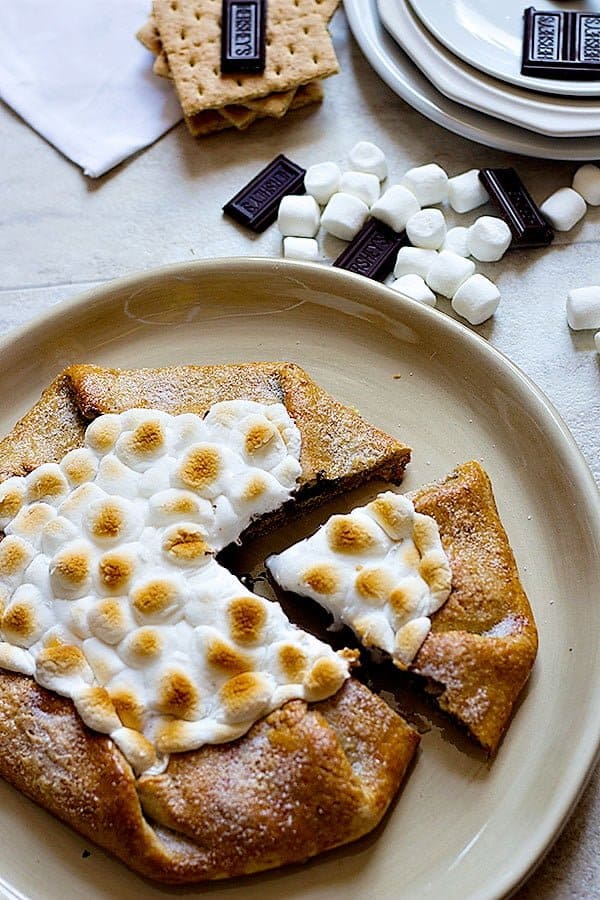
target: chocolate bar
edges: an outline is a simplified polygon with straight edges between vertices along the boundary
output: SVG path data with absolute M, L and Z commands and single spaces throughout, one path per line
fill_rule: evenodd
M 221 74 L 255 74 L 263 72 L 265 67 L 266 0 L 222 0 L 221 52 Z
M 393 269 L 397 253 L 401 246 L 408 244 L 408 240 L 405 231 L 399 233 L 394 231 L 386 225 L 375 218 L 370 218 L 333 263 L 333 267 L 339 267 L 351 272 L 357 273 L 381 282 Z
M 533 6 L 524 11 L 524 29 L 523 50 L 521 74 L 543 78 L 585 81 L 590 80 L 600 80 L 600 14 L 592 12 L 564 11 L 538 11 Z
M 288 194 L 305 194 L 304 182 L 305 170 L 282 154 L 279 154 L 230 200 L 223 208 L 223 212 L 241 224 L 256 232 L 261 232 L 276 220 L 279 206 L 282 197 Z
M 554 231 L 542 214 L 530 195 L 514 168 L 484 168 L 479 171 L 479 178 L 490 196 L 490 200 L 511 230 L 513 237 L 511 247 L 516 248 L 540 247 L 549 245 L 554 237 Z

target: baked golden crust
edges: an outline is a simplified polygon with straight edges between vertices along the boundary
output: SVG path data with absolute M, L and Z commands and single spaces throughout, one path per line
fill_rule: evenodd
M 0 676 L 0 775 L 37 802 L 143 875 L 166 882 L 181 883 L 246 874 L 304 859 L 364 835 L 379 823 L 399 786 L 420 739 L 386 704 L 353 679 L 347 682 L 334 698 L 310 706 L 295 700 L 259 722 L 239 741 L 172 756 L 165 774 L 137 780 L 126 760 L 110 739 L 86 729 L 70 701 L 52 694 L 25 676 L 4 674 Z
M 509 722 L 513 706 L 529 676 L 537 651 L 537 630 L 529 603 L 520 581 L 514 556 L 498 514 L 489 477 L 475 460 L 458 467 L 443 481 L 423 488 L 413 495 L 416 510 L 434 518 L 438 524 L 443 545 L 452 567 L 452 590 L 444 606 L 432 616 L 432 628 L 410 670 L 435 682 L 437 703 L 468 729 L 474 738 L 490 753 L 496 749 Z
M 112 852 L 134 870 L 157 880 L 178 883 L 228 877 L 299 861 L 365 834 L 378 824 L 399 786 L 420 739 L 386 704 L 357 682 L 350 679 L 334 697 L 310 706 L 295 700 L 258 722 L 241 740 L 172 756 L 163 775 L 138 778 L 111 739 L 86 729 L 70 701 L 46 691 L 26 676 L 0 673 L 0 775 L 84 835 Z M 154 406 L 170 412 L 205 412 L 215 401 L 239 398 L 283 401 L 302 433 L 302 473 L 299 508 L 374 476 L 399 481 L 410 456 L 410 449 L 364 422 L 356 413 L 333 400 L 296 366 L 284 363 L 120 371 L 77 365 L 59 376 L 39 401 L 0 444 L 0 479 L 25 474 L 45 462 L 58 462 L 67 451 L 82 445 L 86 422 L 103 412 L 119 412 L 135 406 Z M 258 522 L 261 529 L 276 523 L 276 516 Z

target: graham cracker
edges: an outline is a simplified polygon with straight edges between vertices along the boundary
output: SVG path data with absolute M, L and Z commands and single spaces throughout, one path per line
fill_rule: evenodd
M 166 54 L 162 49 L 161 52 L 157 55 L 153 65 L 153 73 L 164 78 L 172 79 L 172 77 Z
M 157 57 L 153 65 L 153 72 L 158 76 L 172 79 L 166 54 L 163 49 L 157 23 L 152 12 L 149 19 L 139 30 L 136 36 L 141 43 Z M 274 93 L 262 98 L 248 101 L 244 106 L 256 113 L 277 118 L 281 118 L 287 111 L 295 95 L 295 89 L 288 91 Z M 329 19 L 340 0 L 321 0 L 320 12 Z
M 189 131 L 195 137 L 207 136 L 235 126 L 222 115 L 220 110 L 205 110 L 185 119 Z M 295 110 L 323 100 L 323 88 L 318 80 L 301 86 L 297 89 L 289 110 Z M 256 118 L 268 118 L 268 116 L 259 114 Z
M 232 104 L 220 108 L 219 111 L 225 119 L 227 119 L 233 125 L 240 130 L 245 130 L 258 116 L 258 112 L 249 109 L 245 106 L 241 105 Z
M 246 76 L 222 76 L 220 72 L 220 23 L 221 5 L 219 0 L 155 0 L 154 11 L 161 39 L 184 113 L 188 117 L 206 109 L 217 109 L 227 105 L 240 104 L 276 92 L 288 91 L 316 78 L 326 77 L 338 71 L 338 65 L 323 15 L 302 12 L 317 6 L 317 0 L 292 0 L 271 0 L 268 7 L 267 34 L 267 63 L 263 74 Z

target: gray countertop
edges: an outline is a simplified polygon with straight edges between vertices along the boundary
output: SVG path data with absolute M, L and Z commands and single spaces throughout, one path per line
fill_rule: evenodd
M 0 104 L 0 223 L 0 334 L 5 334 L 54 304 L 115 277 L 172 262 L 200 258 L 234 256 L 279 256 L 281 243 L 275 227 L 256 237 L 223 218 L 220 207 L 277 152 L 284 152 L 304 166 L 330 159 L 345 165 L 348 151 L 358 139 L 375 140 L 387 153 L 392 181 L 410 167 L 435 160 L 451 174 L 482 166 L 515 166 L 538 202 L 560 186 L 570 185 L 574 164 L 515 157 L 468 142 L 434 125 L 397 98 L 371 70 L 349 33 L 343 13 L 336 14 L 332 29 L 342 71 L 325 84 L 325 100 L 319 109 L 299 111 L 282 120 L 263 120 L 244 133 L 225 132 L 196 143 L 180 124 L 154 145 L 99 180 L 89 180 L 6 107 Z M 593 332 L 570 332 L 565 317 L 566 293 L 572 287 L 600 282 L 600 208 L 590 209 L 584 220 L 571 233 L 559 234 L 551 249 L 509 253 L 500 263 L 478 267 L 496 281 L 504 298 L 495 317 L 476 330 L 521 367 L 547 394 L 569 426 L 595 476 L 600 484 L 600 356 L 594 351 Z M 597 771 L 566 827 L 540 867 L 518 894 L 519 899 L 600 897 L 600 781 Z M 326 258 L 337 253 L 336 241 L 322 244 Z M 486 208 L 462 217 L 467 225 Z M 448 312 L 449 304 L 444 301 L 438 305 Z

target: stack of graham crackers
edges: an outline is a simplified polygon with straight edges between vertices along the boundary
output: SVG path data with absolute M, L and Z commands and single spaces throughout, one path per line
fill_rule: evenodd
M 267 0 L 266 61 L 264 70 L 261 74 L 221 75 L 221 0 L 154 0 L 151 16 L 137 34 L 138 39 L 156 55 L 154 73 L 172 79 L 180 101 L 187 126 L 194 136 L 201 136 L 233 127 L 243 130 L 257 119 L 267 117 L 281 118 L 289 110 L 297 109 L 322 100 L 323 92 L 320 79 L 336 73 L 339 67 L 327 26 L 340 0 Z

